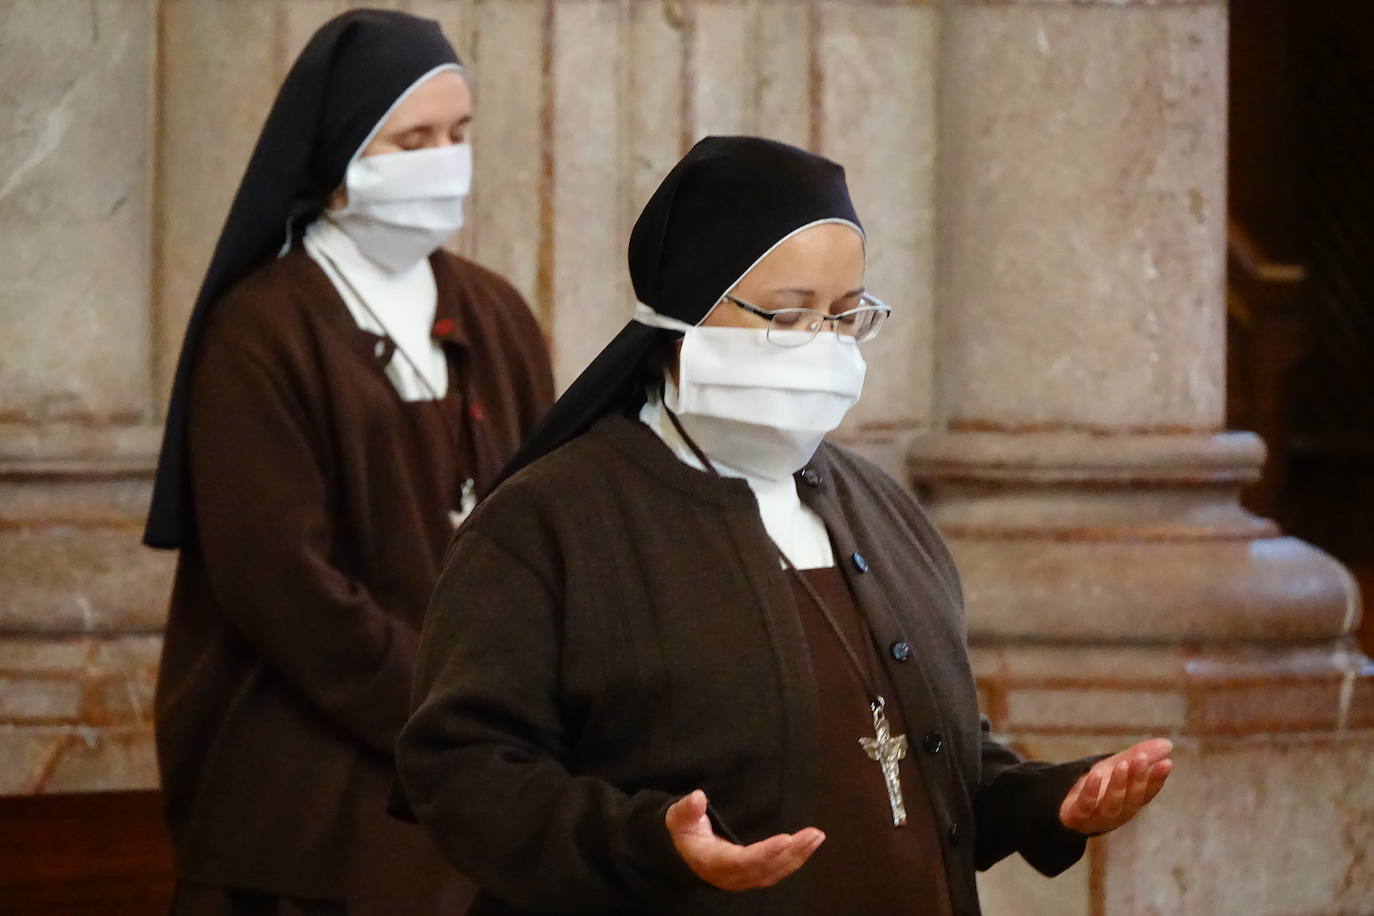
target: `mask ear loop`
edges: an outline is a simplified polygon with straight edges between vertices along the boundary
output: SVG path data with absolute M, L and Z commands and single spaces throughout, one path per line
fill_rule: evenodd
M 695 326 L 683 321 L 658 313 L 651 307 L 641 302 L 636 302 L 632 317 L 632 321 L 651 327 L 684 333 L 691 331 Z
M 666 405 L 666 384 L 660 381 L 660 402 L 664 411 L 678 434 L 707 471 L 714 477 L 722 477 L 704 452 L 686 432 L 675 413 Z

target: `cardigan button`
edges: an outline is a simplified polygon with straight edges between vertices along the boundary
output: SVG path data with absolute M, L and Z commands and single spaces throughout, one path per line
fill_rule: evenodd
M 892 657 L 899 662 L 905 662 L 911 657 L 911 647 L 906 641 L 896 641 L 890 645 L 889 650 Z
M 957 848 L 960 844 L 962 833 L 959 824 L 955 823 L 949 827 L 947 833 L 948 841 L 951 847 Z
M 923 736 L 922 743 L 923 748 L 928 754 L 935 755 L 939 754 L 943 750 L 944 744 L 944 737 L 938 732 L 930 732 Z
M 869 571 L 870 565 L 861 553 L 856 552 L 852 555 L 851 560 L 858 573 L 863 574 Z
M 815 488 L 819 488 L 823 482 L 822 476 L 812 467 L 809 466 L 802 469 L 799 473 L 800 479 L 809 486 Z

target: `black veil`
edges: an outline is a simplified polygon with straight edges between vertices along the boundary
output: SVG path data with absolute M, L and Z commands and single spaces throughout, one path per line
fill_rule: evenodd
M 826 220 L 843 220 L 859 226 L 840 165 L 795 147 L 756 137 L 723 136 L 701 139 L 668 174 L 646 205 L 632 231 L 628 251 L 629 270 L 637 299 L 659 314 L 693 325 L 699 323 L 728 289 L 781 240 L 803 227 Z M 631 409 L 642 401 L 644 377 L 658 367 L 650 365 L 680 333 L 630 321 L 570 386 L 500 474 L 500 481 L 587 430 L 597 419 L 616 411 Z
M 436 22 L 400 12 L 364 9 L 349 11 L 327 22 L 315 33 L 293 65 L 273 104 L 232 204 L 190 316 L 175 376 L 143 543 L 153 547 L 178 548 L 195 537 L 186 455 L 189 389 L 201 334 L 209 311 L 239 280 L 277 253 L 323 209 L 330 196 L 342 183 L 352 157 L 397 100 L 423 77 L 445 66 L 462 66 Z

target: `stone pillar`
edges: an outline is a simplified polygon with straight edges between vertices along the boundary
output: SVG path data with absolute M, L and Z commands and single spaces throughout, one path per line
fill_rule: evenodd
M 999 865 L 983 880 L 988 912 L 1078 914 L 1337 913 L 1359 911 L 1374 895 L 1374 862 L 1365 855 L 1374 835 L 1374 668 L 1347 640 L 1360 612 L 1354 581 L 1336 561 L 1240 508 L 1237 493 L 1258 475 L 1264 448 L 1255 435 L 1224 431 L 1224 304 L 1227 9 L 1224 0 L 949 0 L 942 35 L 935 427 L 912 445 L 909 469 L 953 547 L 965 585 L 974 658 L 985 708 L 1001 734 L 1033 755 L 1053 759 L 1121 748 L 1142 737 L 1165 734 L 1177 742 L 1176 773 L 1161 798 L 1136 823 L 1092 844 L 1086 862 L 1049 884 L 1020 864 Z
M 156 59 L 154 0 L 94 4 L 75 0 L 32 0 L 0 6 L 0 81 L 11 88 L 0 99 L 0 306 L 5 342 L 0 364 L 0 794 L 152 787 L 157 781 L 151 739 L 150 700 L 171 561 L 137 546 L 157 440 L 150 315 L 152 178 L 151 87 Z

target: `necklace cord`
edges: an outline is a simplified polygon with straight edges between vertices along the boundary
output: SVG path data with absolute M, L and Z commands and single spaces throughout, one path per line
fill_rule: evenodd
M 446 428 L 455 450 L 455 459 L 461 462 L 462 437 L 455 420 L 443 406 L 445 396 L 441 396 L 420 370 L 416 362 L 391 333 L 387 326 L 363 297 L 335 260 L 327 252 L 320 252 L 355 299 L 383 332 L 382 337 L 389 342 L 396 352 L 400 353 L 431 400 L 435 403 L 442 422 Z M 460 367 L 458 385 L 454 386 L 462 399 L 464 386 Z M 462 504 L 462 494 L 465 484 L 460 480 L 460 507 Z
M 870 698 L 870 702 L 875 713 L 886 705 L 877 687 L 873 667 L 862 664 L 858 654 L 844 634 L 831 610 L 818 591 L 794 565 L 782 550 L 778 548 L 778 556 L 784 566 L 796 579 L 821 612 L 827 624 L 837 638 L 853 666 L 853 670 L 861 685 Z M 687 433 L 675 413 L 663 402 L 663 409 L 677 432 L 693 453 L 713 477 L 720 478 L 720 474 L 706 455 Z M 863 624 L 865 630 L 871 632 L 865 620 Z M 870 642 L 869 653 L 873 654 L 874 650 Z

